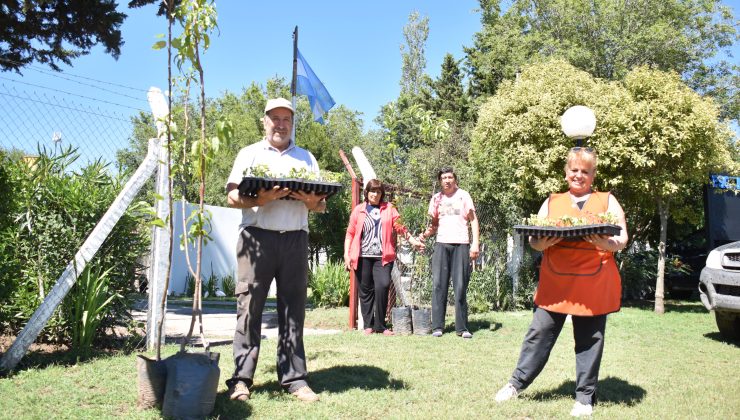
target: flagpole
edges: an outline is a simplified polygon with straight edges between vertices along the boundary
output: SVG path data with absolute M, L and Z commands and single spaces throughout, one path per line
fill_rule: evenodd
M 294 40 L 293 45 L 293 65 L 292 69 L 291 90 L 291 101 L 294 112 L 293 115 L 292 134 L 291 134 L 294 144 L 297 144 L 295 137 L 295 133 L 296 129 L 295 127 L 296 93 L 297 69 L 297 56 L 298 34 L 298 26 L 295 26 L 293 37 Z

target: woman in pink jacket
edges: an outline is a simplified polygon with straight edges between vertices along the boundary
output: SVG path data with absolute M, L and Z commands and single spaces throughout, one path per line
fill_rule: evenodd
M 391 278 L 391 272 L 396 254 L 396 234 L 400 234 L 416 247 L 423 248 L 423 244 L 410 234 L 407 228 L 400 223 L 400 216 L 396 208 L 390 203 L 384 201 L 385 191 L 381 181 L 374 178 L 367 182 L 364 194 L 365 200 L 354 208 L 350 216 L 344 244 L 344 262 L 347 269 L 355 270 L 355 278 L 359 280 L 360 285 L 359 289 L 360 307 L 363 319 L 364 334 L 380 333 L 387 335 L 393 335 L 392 331 L 386 328 L 385 323 L 388 294 Z

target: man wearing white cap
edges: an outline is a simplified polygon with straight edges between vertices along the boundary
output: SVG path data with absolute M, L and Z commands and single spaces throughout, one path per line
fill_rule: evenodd
M 276 280 L 278 325 L 279 329 L 277 349 L 277 372 L 280 385 L 301 401 L 312 402 L 319 399 L 307 384 L 307 371 L 303 335 L 308 276 L 308 211 L 324 212 L 326 207 L 325 195 L 295 191 L 284 188 L 261 189 L 255 197 L 239 195 L 238 186 L 244 176 L 250 176 L 255 166 L 266 167 L 273 176 L 287 176 L 292 169 L 318 173 L 319 169 L 316 159 L 309 151 L 296 146 L 292 138 L 293 110 L 291 102 L 283 98 L 267 100 L 263 122 L 265 137 L 260 141 L 241 149 L 236 158 L 226 186 L 229 206 L 242 209 L 242 219 L 237 247 L 237 324 L 233 346 L 235 362 L 235 372 L 227 382 L 231 400 L 248 400 L 260 351 L 262 314 L 272 280 Z M 294 200 L 280 200 L 288 196 Z

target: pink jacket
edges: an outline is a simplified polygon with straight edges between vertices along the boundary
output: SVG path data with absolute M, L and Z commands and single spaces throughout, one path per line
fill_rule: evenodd
M 400 215 L 395 207 L 391 204 L 387 202 L 381 202 L 379 206 L 381 216 L 382 236 L 382 265 L 387 265 L 395 260 L 396 234 L 408 235 L 408 229 L 400 223 Z M 354 208 L 350 216 L 348 227 L 346 232 L 345 241 L 350 240 L 349 254 L 352 268 L 356 271 L 360 252 L 362 230 L 366 215 L 367 202 L 363 201 Z

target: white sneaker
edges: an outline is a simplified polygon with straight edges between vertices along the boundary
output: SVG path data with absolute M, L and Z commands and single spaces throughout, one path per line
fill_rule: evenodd
M 497 392 L 495 396 L 495 400 L 498 404 L 512 399 L 516 399 L 519 393 L 515 387 L 511 383 L 507 383 Z
M 587 416 L 591 416 L 593 412 L 593 406 L 590 404 L 583 404 L 577 401 L 576 401 L 572 409 L 570 415 L 576 417 Z

